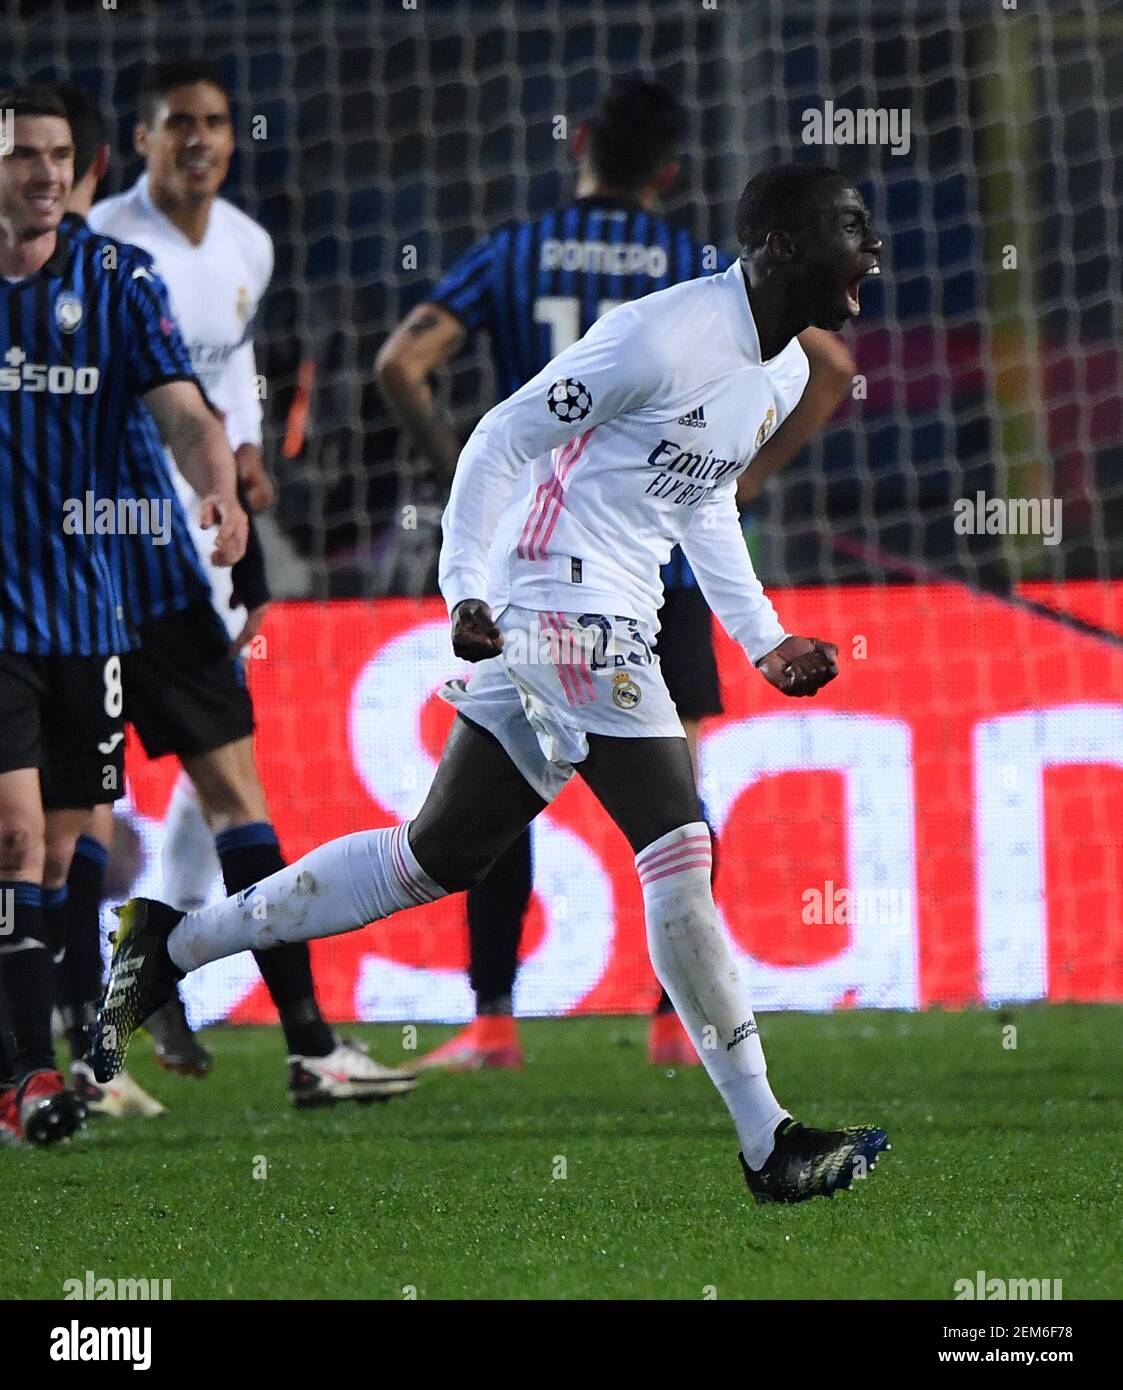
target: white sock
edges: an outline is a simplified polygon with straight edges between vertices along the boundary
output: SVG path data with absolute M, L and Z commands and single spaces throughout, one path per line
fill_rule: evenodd
M 678 828 L 652 843 L 635 857 L 643 893 L 650 958 L 656 974 L 667 992 L 707 1071 L 731 1113 L 747 1164 L 759 1170 L 772 1150 L 775 1127 L 788 1115 L 775 1098 L 768 1083 L 762 1046 L 734 957 L 722 929 L 712 897 L 710 883 L 712 853 L 709 829 L 703 821 Z
M 245 950 L 257 950 L 344 933 L 389 916 L 399 909 L 416 906 L 447 895 L 423 870 L 410 849 L 406 823 L 395 827 L 352 834 L 329 842 L 243 892 L 214 905 L 187 914 L 168 937 L 168 951 L 174 964 L 186 971 Z
M 212 832 L 204 817 L 189 776 L 181 772 L 174 787 L 166 818 L 161 858 L 162 900 L 183 911 L 201 907 L 209 898 L 212 886 L 221 869 Z

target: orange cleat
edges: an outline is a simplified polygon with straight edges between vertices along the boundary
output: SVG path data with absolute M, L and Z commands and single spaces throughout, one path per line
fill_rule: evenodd
M 508 1015 L 479 1016 L 445 1043 L 419 1060 L 415 1065 L 416 1070 L 431 1069 L 462 1071 L 490 1068 L 517 1070 L 522 1068 L 524 1060 L 518 1035 L 516 1019 Z
M 653 1014 L 650 1021 L 648 1044 L 648 1060 L 652 1065 L 671 1068 L 701 1065 L 700 1058 L 677 1013 L 671 1011 Z

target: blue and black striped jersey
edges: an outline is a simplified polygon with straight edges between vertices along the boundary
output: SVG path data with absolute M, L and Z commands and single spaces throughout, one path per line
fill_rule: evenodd
M 95 234 L 77 237 L 60 228 L 54 253 L 40 271 L 15 283 L 0 280 L 0 543 L 4 552 L 0 579 L 0 650 L 35 655 L 106 655 L 126 649 L 129 639 L 114 553 L 120 522 L 121 445 L 130 410 L 145 392 L 172 380 L 194 380 L 190 357 L 171 315 L 166 293 L 147 253 Z
M 167 454 L 151 413 L 139 400 L 130 409 L 121 440 L 121 468 L 119 498 L 158 500 L 165 504 L 166 529 L 159 537 L 134 531 L 119 536 L 114 552 L 126 622 L 132 631 L 148 620 L 178 611 L 210 596 L 210 585 L 172 479 Z M 63 226 L 74 241 L 94 235 L 85 220 L 73 213 L 63 218 Z
M 486 329 L 499 393 L 505 399 L 537 373 L 561 351 L 586 333 L 599 316 L 615 305 L 682 282 L 727 270 L 731 258 L 658 215 L 621 200 L 592 197 L 579 199 L 534 221 L 504 224 L 467 251 L 442 278 L 427 299 L 458 317 L 470 334 Z M 686 559 L 677 548 L 662 573 L 666 588 L 696 583 Z
M 140 624 L 180 610 L 211 597 L 211 589 L 183 507 L 171 478 L 166 452 L 152 416 L 143 405 L 138 405 L 129 417 L 122 440 L 121 481 L 120 496 L 133 498 L 156 497 L 167 500 L 168 528 L 159 545 L 149 536 L 139 534 L 122 536 L 117 551 L 120 568 L 120 584 L 127 622 L 134 631 Z

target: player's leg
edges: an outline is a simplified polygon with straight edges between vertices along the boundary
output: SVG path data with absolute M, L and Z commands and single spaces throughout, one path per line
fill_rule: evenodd
M 835 1131 L 811 1130 L 794 1122 L 772 1094 L 759 1033 L 736 962 L 718 918 L 710 887 L 711 842 L 694 786 L 693 770 L 684 738 L 617 738 L 589 734 L 589 755 L 578 770 L 632 844 L 643 892 L 649 949 L 656 973 L 667 990 L 733 1120 L 741 1145 L 741 1163 L 749 1186 L 759 1201 L 797 1201 L 847 1188 L 856 1176 L 864 1176 L 888 1142 L 883 1130 L 864 1127 Z
M 523 924 L 532 893 L 533 871 L 532 835 L 528 828 L 497 859 L 483 880 L 467 892 L 466 898 L 470 953 L 469 979 L 476 1001 L 476 1019 L 421 1060 L 417 1069 L 468 1070 L 482 1068 L 518 1069 L 523 1061 L 512 1003 Z
M 67 878 L 67 903 L 63 956 L 57 973 L 57 1002 L 73 1063 L 88 1061 L 90 1030 L 95 1018 L 102 985 L 102 967 L 100 947 L 100 912 L 112 834 L 112 807 L 107 803 L 94 807 L 87 824 L 76 841 Z
M 416 1079 L 405 1069 L 388 1068 L 371 1058 L 361 1044 L 336 1037 L 324 1019 L 316 999 L 308 945 L 298 942 L 255 953 L 255 959 L 280 1019 L 286 1043 L 289 1099 L 306 1109 L 347 1100 L 386 1099 L 412 1089 Z M 206 821 L 216 832 L 214 842 L 228 895 L 238 894 L 285 866 L 271 821 L 253 753 L 252 738 L 247 737 L 208 751 L 183 756 L 184 768 L 192 780 Z
M 24 1142 L 17 1101 L 17 1090 L 11 1044 L 6 1034 L 2 1016 L 0 1016 L 0 1146 L 18 1146 Z
M 175 783 L 164 820 L 164 832 L 161 850 L 161 897 L 184 912 L 204 906 L 221 872 L 221 866 L 215 846 L 214 834 L 205 817 L 192 781 L 182 770 Z
M 47 818 L 44 902 L 51 902 L 51 887 L 62 878 L 67 894 L 57 910 L 60 920 L 47 928 L 52 940 L 60 945 L 55 971 L 56 1001 L 71 1054 L 68 1082 L 91 1114 L 114 1118 L 159 1116 L 167 1109 L 124 1071 L 104 1086 L 96 1082 L 90 1063 L 92 1030 L 102 989 L 102 966 L 100 946 L 100 914 L 113 831 L 112 803 L 102 803 L 86 811 L 48 811 Z
M 182 769 L 173 788 L 164 823 L 164 834 L 161 851 L 161 896 L 170 904 L 185 911 L 200 907 L 207 901 L 221 873 L 213 832 L 207 823 L 191 780 Z M 189 1026 L 183 1001 L 178 992 L 167 1005 L 146 1021 L 146 1028 L 153 1040 L 158 1063 L 167 1070 L 184 1076 L 206 1077 L 212 1069 L 213 1057 Z
M 722 713 L 721 693 L 713 641 L 713 618 L 710 610 L 680 554 L 664 571 L 667 582 L 655 647 L 668 693 L 680 718 L 694 768 L 696 784 L 700 786 L 698 757 L 702 719 Z M 648 1058 L 653 1064 L 665 1066 L 698 1065 L 698 1056 L 676 1013 L 667 991 L 663 989 L 649 1026 Z M 716 840 L 714 844 L 716 870 Z
M 169 934 L 168 953 L 178 971 L 185 972 L 242 950 L 310 940 L 355 930 L 400 910 L 464 890 L 481 880 L 493 861 L 547 804 L 526 781 L 494 737 L 461 716 L 453 726 L 428 795 L 416 818 L 407 824 L 344 836 L 319 848 L 254 886 L 253 891 L 186 915 Z
M 181 795 L 176 868 L 168 898 L 179 907 L 185 891 L 205 902 L 211 884 L 202 884 L 202 872 L 218 860 L 227 894 L 239 892 L 284 866 L 253 755 L 253 708 L 240 662 L 229 655 L 227 633 L 212 605 L 203 601 L 143 624 L 139 649 L 128 656 L 125 667 L 127 711 L 150 757 L 175 752 L 195 787 L 201 815 L 210 828 L 213 847 L 201 859 L 194 854 L 197 817 L 184 814 L 185 798 Z M 299 943 L 256 961 L 279 1014 L 290 1057 L 332 1057 L 339 1047 L 318 1007 L 307 947 Z M 208 1073 L 212 1059 L 191 1032 L 178 993 L 146 1023 L 162 1066 L 179 1073 L 200 1076 Z M 367 1058 L 352 1058 L 361 1070 L 375 1067 Z
M 252 737 L 246 737 L 207 751 L 182 755 L 183 766 L 194 784 L 205 819 L 215 833 L 214 842 L 228 896 L 236 894 L 285 867 L 254 758 Z M 271 997 L 278 1010 L 289 1054 L 324 1058 L 333 1050 L 334 1040 L 317 1004 L 308 949 L 302 942 L 255 958 Z
M 8 1119 L 6 1129 L 19 1140 L 26 1136 L 20 1113 L 28 1089 L 37 1095 L 45 1079 L 51 1081 L 53 1090 L 61 1090 L 51 1035 L 51 1014 L 53 994 L 52 966 L 42 911 L 42 880 L 45 851 L 45 821 L 41 800 L 38 767 L 34 766 L 0 771 L 0 1022 L 6 1038 L 6 1066 L 11 1086 L 4 1089 L 3 1108 Z
M 590 734 L 588 756 L 578 770 L 631 843 L 643 889 L 648 941 L 652 964 L 732 1116 L 748 1163 L 759 1169 L 771 1152 L 775 1129 L 788 1115 L 770 1091 L 762 1047 L 735 961 L 719 921 L 710 888 L 711 849 L 709 831 L 701 815 L 688 746 L 683 738 L 613 738 Z
M 648 1060 L 654 1065 L 668 1067 L 699 1065 L 700 1061 L 688 1034 L 684 1028 L 666 988 L 661 986 L 660 996 L 650 1021 L 648 1037 Z M 701 720 L 682 717 L 682 724 L 691 761 L 697 783 L 698 767 L 697 755 Z
M 115 1116 L 160 1114 L 164 1108 L 123 1072 L 109 1086 L 97 1086 L 88 1060 L 91 1037 L 90 1005 L 100 994 L 100 899 L 105 866 L 89 862 L 89 855 L 100 861 L 104 847 L 90 836 L 97 806 L 103 835 L 109 836 L 112 803 L 120 797 L 124 780 L 124 735 L 121 663 L 117 657 L 57 658 L 57 671 L 44 715 L 42 793 L 46 816 L 44 881 L 45 916 L 55 918 L 50 934 L 60 949 L 54 987 L 75 1047 L 83 1050 L 71 1063 L 68 1083 L 87 1111 Z M 72 900 L 69 889 L 72 874 L 76 890 Z M 81 841 L 84 854 L 75 853 Z
M 202 906 L 208 899 L 221 870 L 212 832 L 206 821 L 190 778 L 182 770 L 175 783 L 165 818 L 161 857 L 161 895 L 171 904 L 184 910 Z M 176 1074 L 201 1078 L 206 1077 L 213 1067 L 213 1057 L 190 1028 L 183 1001 L 178 992 L 169 1002 L 146 1021 L 146 1028 L 153 1040 L 156 1059 L 160 1066 Z
M 20 1079 L 19 1100 L 21 1123 L 26 1137 L 45 1144 L 72 1132 L 86 1115 L 82 1101 L 66 1087 L 56 1065 L 49 1024 L 56 989 L 43 906 L 44 887 L 56 898 L 65 881 L 73 844 L 95 801 L 118 793 L 123 771 L 119 660 L 115 657 L 55 657 L 21 661 L 9 655 L 3 659 L 0 683 L 7 720 L 3 720 L 6 761 L 11 762 L 12 737 L 21 738 L 27 746 L 20 750 L 23 767 L 4 775 L 10 795 L 5 798 L 0 837 L 5 861 L 0 874 L 19 876 L 14 939 L 10 935 L 0 961 L 0 1010 L 12 1041 L 14 1067 Z
M 660 996 L 650 1022 L 648 1041 L 648 1060 L 655 1065 L 669 1067 L 696 1066 L 701 1064 L 694 1046 L 677 1013 L 666 989 L 661 987 Z M 681 721 L 695 774 L 696 785 L 699 780 L 698 754 L 702 719 L 683 717 Z M 716 882 L 718 867 L 718 839 L 709 825 L 711 840 L 711 886 Z M 699 797 L 702 817 L 710 825 L 703 800 Z
M 546 805 L 494 736 L 461 716 L 454 725 L 426 799 L 416 818 L 407 824 L 349 835 L 328 843 L 237 896 L 185 916 L 161 905 L 141 902 L 123 922 L 107 999 L 99 1016 L 100 1070 L 108 1075 L 119 1065 L 132 1030 L 140 1021 L 139 1015 L 167 997 L 179 977 L 203 964 L 248 949 L 266 949 L 352 931 L 404 908 L 421 905 L 478 883 L 497 857 Z M 519 707 L 517 693 L 510 691 L 516 711 Z
M 643 890 L 649 949 L 653 965 L 732 1116 L 748 1163 L 759 1169 L 772 1151 L 775 1128 L 789 1116 L 771 1092 L 757 1029 L 734 959 L 720 924 L 710 890 L 710 837 L 700 810 L 686 739 L 662 738 L 628 739 L 589 735 L 589 755 L 578 770 L 632 845 Z
M 68 875 L 77 841 L 89 824 L 93 808 L 60 808 L 46 810 L 44 837 L 43 914 L 47 942 L 57 973 L 65 955 L 67 943 L 68 901 Z

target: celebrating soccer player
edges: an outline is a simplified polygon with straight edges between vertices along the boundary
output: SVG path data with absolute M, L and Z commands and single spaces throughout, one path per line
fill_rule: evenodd
M 759 1201 L 797 1201 L 847 1188 L 889 1143 L 882 1128 L 812 1129 L 793 1120 L 771 1091 L 758 1028 L 710 891 L 710 834 L 700 812 L 689 750 L 651 645 L 660 596 L 659 567 L 680 543 L 709 603 L 763 678 L 787 697 L 811 697 L 839 673 L 833 644 L 787 633 L 755 575 L 743 540 L 733 491 L 770 428 L 790 414 L 807 384 L 809 363 L 797 337 L 809 324 L 835 331 L 860 311 L 860 281 L 879 270 L 881 245 L 859 190 L 829 167 L 802 165 L 769 168 L 750 179 L 737 206 L 741 258 L 724 274 L 686 282 L 613 310 L 479 423 L 460 457 L 445 518 L 440 573 L 455 654 L 478 665 L 470 681 L 445 687 L 459 713 L 423 807 L 409 823 L 334 840 L 232 900 L 188 914 L 143 898 L 125 907 L 95 1041 L 95 1068 L 107 1076 L 122 1064 L 133 1028 L 171 995 L 185 972 L 240 949 L 333 935 L 471 886 L 578 771 L 627 837 L 636 855 L 652 962 L 735 1123 L 744 1178 Z M 705 445 L 681 422 L 700 412 L 708 423 Z
M 500 396 L 509 396 L 582 335 L 608 309 L 680 282 L 728 268 L 729 259 L 668 222 L 657 210 L 658 198 L 675 183 L 686 115 L 672 94 L 658 83 L 626 79 L 611 86 L 592 118 L 574 133 L 573 149 L 578 161 L 576 198 L 533 222 L 505 224 L 468 251 L 390 337 L 375 364 L 380 386 L 403 426 L 440 478 L 452 475 L 459 449 L 454 431 L 438 410 L 428 380 L 482 328 L 488 335 Z M 471 983 L 476 997 L 477 1020 L 418 1064 L 456 1069 L 521 1066 L 522 1054 L 511 1006 L 519 945 L 532 887 L 532 838 L 528 829 L 500 856 L 485 878 L 467 893 Z M 709 612 L 688 562 L 677 547 L 662 571 L 663 595 L 656 651 L 696 767 L 700 721 L 722 712 Z M 754 464 L 773 471 L 794 455 L 833 412 L 854 371 L 851 356 L 832 334 L 808 327 L 800 337 L 812 367 L 809 385 L 792 413 L 764 445 Z M 648 1058 L 659 1065 L 689 1065 L 699 1060 L 664 991 L 651 1024 Z M 709 443 L 713 429 L 704 414 L 696 411 L 678 422 L 696 442 Z
M 138 613 L 140 644 L 124 661 L 126 718 L 134 724 L 149 757 L 175 753 L 186 773 L 173 795 L 167 834 L 177 853 L 166 858 L 167 895 L 180 906 L 204 903 L 219 865 L 228 893 L 235 893 L 284 866 L 253 755 L 253 707 L 239 658 L 231 652 L 255 634 L 268 598 L 259 551 L 256 569 L 227 572 L 193 562 L 178 532 L 176 546 L 137 548 L 130 557 L 130 601 Z M 90 227 L 143 247 L 154 256 L 207 395 L 221 411 L 249 505 L 264 505 L 272 495 L 262 463 L 261 413 L 252 336 L 254 317 L 272 272 L 272 243 L 266 231 L 218 193 L 227 175 L 234 144 L 229 96 L 216 70 L 206 61 L 182 60 L 153 65 L 142 79 L 136 145 L 145 158 L 145 172 L 131 189 L 90 209 Z M 378 1065 L 359 1044 L 336 1038 L 318 1008 L 307 945 L 298 943 L 256 957 L 278 1013 L 287 1045 L 289 1098 L 300 1107 L 393 1096 L 412 1090 L 416 1079 L 406 1071 Z M 146 1026 L 156 1042 L 158 1060 L 171 1070 L 205 1075 L 211 1058 L 189 1031 L 178 994 Z M 150 442 L 142 421 L 128 441 L 138 488 L 144 490 Z M 180 497 L 192 512 L 199 506 L 183 479 L 175 478 Z
M 218 524 L 214 558 L 232 564 L 244 551 L 246 519 L 235 496 L 235 463 L 221 428 L 206 404 L 149 255 L 101 236 L 72 239 L 60 228 L 73 178 L 73 142 L 64 106 L 50 89 L 28 87 L 0 92 L 0 109 L 13 113 L 12 139 L 0 162 L 0 509 L 4 534 L 4 582 L 0 588 L 0 1014 L 5 1037 L 0 1064 L 0 1130 L 6 1139 L 49 1143 L 74 1131 L 85 1108 L 57 1071 L 51 1035 L 52 977 L 45 912 L 61 895 L 75 841 L 95 804 L 120 795 L 123 738 L 121 657 L 129 641 L 113 556 L 122 514 L 118 505 L 120 444 L 126 418 L 142 399 L 198 492 L 204 497 L 203 521 Z

